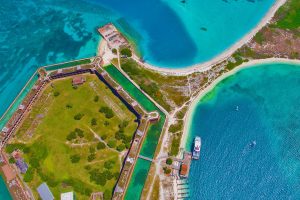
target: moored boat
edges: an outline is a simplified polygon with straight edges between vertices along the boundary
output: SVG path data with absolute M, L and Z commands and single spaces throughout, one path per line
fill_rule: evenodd
M 199 159 L 200 157 L 201 142 L 201 138 L 198 136 L 196 136 L 194 142 L 194 146 L 192 156 L 193 159 Z

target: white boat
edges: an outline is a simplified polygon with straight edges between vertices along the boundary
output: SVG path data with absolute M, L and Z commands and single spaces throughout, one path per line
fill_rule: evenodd
M 198 136 L 196 136 L 194 142 L 194 147 L 192 155 L 193 160 L 194 159 L 198 159 L 200 158 L 201 142 L 201 138 Z

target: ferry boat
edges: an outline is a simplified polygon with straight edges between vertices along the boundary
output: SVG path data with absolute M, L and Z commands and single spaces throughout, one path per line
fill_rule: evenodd
M 196 136 L 194 140 L 194 147 L 192 155 L 192 158 L 197 160 L 198 159 L 200 158 L 201 140 L 202 139 L 198 136 Z

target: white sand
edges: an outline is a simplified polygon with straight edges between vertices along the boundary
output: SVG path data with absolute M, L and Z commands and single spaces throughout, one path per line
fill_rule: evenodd
M 290 64 L 295 64 L 300 65 L 300 60 L 281 59 L 279 58 L 271 58 L 267 59 L 253 60 L 243 64 L 228 72 L 222 75 L 215 80 L 209 86 L 199 93 L 196 97 L 192 99 L 192 102 L 187 111 L 184 122 L 184 129 L 181 141 L 181 143 L 180 147 L 184 148 L 186 144 L 189 132 L 190 127 L 191 129 L 191 124 L 194 112 L 196 107 L 198 103 L 201 99 L 204 96 L 210 91 L 219 83 L 226 78 L 232 75 L 233 75 L 239 71 L 246 68 L 255 67 L 259 66 L 261 64 L 283 63 Z
M 264 26 L 270 22 L 276 12 L 287 0 L 277 0 L 273 5 L 268 12 L 256 27 L 253 29 L 240 40 L 221 54 L 217 56 L 211 60 L 210 61 L 185 67 L 178 69 L 174 69 L 158 67 L 147 63 L 141 63 L 139 60 L 138 56 L 134 55 L 133 58 L 145 67 L 148 68 L 152 69 L 156 71 L 168 74 L 179 75 L 189 74 L 198 71 L 200 72 L 209 70 L 210 68 L 216 64 L 221 62 L 231 56 L 234 52 L 245 44 L 253 38 Z

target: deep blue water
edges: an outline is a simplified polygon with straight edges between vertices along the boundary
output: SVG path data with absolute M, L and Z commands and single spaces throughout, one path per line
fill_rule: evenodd
M 191 147 L 193 138 L 198 134 L 202 137 L 201 159 L 192 163 L 191 171 L 189 180 L 192 199 L 300 199 L 300 80 L 300 66 L 277 64 L 271 64 L 243 70 L 219 83 L 215 89 L 204 97 L 196 107 L 191 125 L 190 134 L 187 144 L 187 150 Z
M 97 27 L 108 22 L 113 22 L 132 40 L 136 42 L 141 53 L 146 61 L 166 68 L 176 68 L 208 60 L 226 49 L 254 27 L 269 9 L 274 0 L 259 0 L 251 2 L 244 0 L 233 1 L 213 0 L 189 0 L 184 4 L 176 0 L 149 0 L 145 1 L 137 0 L 129 0 L 125 3 L 121 0 L 76 0 L 72 1 L 66 0 L 12 0 L 8 1 L 0 0 L 0 103 L 0 116 L 9 105 L 35 70 L 40 66 L 78 58 L 94 56 L 100 39 L 96 31 Z M 202 28 L 207 28 L 204 32 Z

